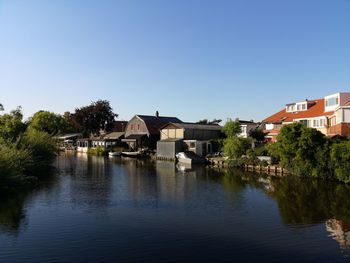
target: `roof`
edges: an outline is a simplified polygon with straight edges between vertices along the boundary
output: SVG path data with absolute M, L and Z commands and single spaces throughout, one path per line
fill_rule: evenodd
M 107 134 L 102 138 L 107 139 L 120 139 L 123 135 L 124 137 L 125 132 L 112 132 Z
M 125 138 L 121 140 L 125 141 L 132 140 L 136 140 L 148 135 L 144 134 L 132 134 L 128 136 Z
M 242 124 L 257 124 L 253 121 L 239 120 L 239 123 Z
M 170 122 L 181 123 L 183 122 L 179 119 L 175 117 L 158 116 L 142 115 L 135 115 L 144 121 L 150 134 L 159 134 L 159 131 L 160 127 Z
M 54 137 L 61 140 L 63 140 L 76 137 L 82 136 L 82 133 L 70 133 L 72 134 L 67 134 L 59 136 Z
M 125 132 L 126 127 L 128 122 L 126 121 L 115 121 L 113 124 L 113 126 L 112 131 L 115 132 Z
M 171 124 L 176 126 L 180 128 L 186 129 L 199 130 L 214 130 L 219 131 L 223 128 L 220 125 L 216 124 L 205 124 L 187 123 L 180 122 L 182 123 L 180 123 L 171 122 L 164 125 L 159 129 L 162 129 Z
M 169 138 L 167 139 L 161 140 L 158 142 L 176 142 L 181 141 L 184 139 L 178 138 Z
M 329 112 L 324 112 L 325 107 L 324 103 L 324 99 L 323 98 L 321 99 L 311 100 L 308 102 L 312 102 L 315 104 L 311 104 L 309 109 L 304 111 L 292 112 L 287 112 L 285 108 L 263 120 L 263 122 L 268 123 L 294 122 L 293 121 L 293 120 L 298 119 L 311 118 L 321 116 L 329 116 L 334 114 L 333 110 Z

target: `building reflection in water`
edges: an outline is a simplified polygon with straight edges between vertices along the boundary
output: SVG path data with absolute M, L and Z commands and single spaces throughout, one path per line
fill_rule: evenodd
M 334 219 L 330 219 L 326 221 L 326 229 L 330 234 L 331 237 L 338 242 L 341 249 L 345 252 L 345 251 L 350 252 L 350 222 L 341 220 Z
M 96 156 L 90 156 L 83 153 L 71 154 L 63 154 L 58 157 L 58 166 L 60 170 L 60 174 L 67 177 L 64 178 L 70 182 L 66 183 L 69 189 L 62 189 L 62 191 L 69 190 L 69 195 L 71 199 L 71 203 L 75 205 L 83 205 L 89 207 L 97 207 L 101 209 L 105 208 L 108 204 L 112 191 L 111 187 L 112 175 L 112 166 L 108 163 L 108 159 Z

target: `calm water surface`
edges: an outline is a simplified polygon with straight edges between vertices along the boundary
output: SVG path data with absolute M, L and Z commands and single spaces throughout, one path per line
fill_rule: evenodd
M 107 159 L 82 155 L 61 155 L 56 162 L 59 174 L 56 178 L 30 193 L 0 198 L 0 262 L 179 262 L 183 261 L 208 262 L 349 262 L 350 232 L 350 186 L 313 180 L 301 180 L 293 177 L 280 179 L 254 175 L 235 171 L 225 171 L 199 167 L 195 168 L 177 167 L 173 163 L 161 162 L 156 163 L 126 159 Z

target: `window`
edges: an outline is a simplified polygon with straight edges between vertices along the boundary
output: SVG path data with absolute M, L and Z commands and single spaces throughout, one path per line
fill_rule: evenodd
M 288 105 L 287 108 L 287 112 L 293 112 L 294 110 L 294 106 L 296 105 Z
M 195 142 L 190 142 L 190 148 L 195 148 L 196 147 Z
M 140 130 L 140 124 L 138 124 L 137 127 L 138 130 Z
M 134 126 L 135 125 L 131 124 L 131 130 L 134 130 Z
M 300 111 L 301 109 L 301 105 L 299 105 L 301 104 L 297 105 L 297 111 Z
M 306 104 L 302 104 L 302 110 L 306 110 Z
M 337 97 L 332 97 L 334 98 L 330 98 L 326 100 L 326 105 L 327 107 L 334 106 L 339 104 L 339 98 Z

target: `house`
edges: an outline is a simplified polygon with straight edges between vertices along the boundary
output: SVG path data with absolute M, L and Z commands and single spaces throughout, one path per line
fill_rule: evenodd
M 106 134 L 99 137 L 95 137 L 78 139 L 77 142 L 77 151 L 80 152 L 87 152 L 91 148 L 101 147 L 105 149 L 106 150 L 113 148 L 112 147 L 117 145 L 124 137 L 125 132 L 112 132 Z
M 239 120 L 241 129 L 241 133 L 237 135 L 239 136 L 237 137 L 248 138 L 249 136 L 251 131 L 257 128 L 258 126 L 258 124 L 252 121 Z
M 221 131 L 222 127 L 216 124 L 211 125 L 207 125 L 190 123 L 180 123 L 172 122 L 166 124 L 160 128 L 160 141 L 157 142 L 157 157 L 166 158 L 175 158 L 176 153 L 183 151 L 191 151 L 195 153 L 200 156 L 205 156 L 213 152 L 214 146 L 212 140 L 214 140 L 222 137 L 222 133 Z
M 87 153 L 88 151 L 92 146 L 92 142 L 90 138 L 82 138 L 77 140 L 77 152 Z
M 126 127 L 125 133 L 125 137 L 122 141 L 128 144 L 131 149 L 136 151 L 141 148 L 155 149 L 157 142 L 160 138 L 160 128 L 167 123 L 172 122 L 181 123 L 182 121 L 176 117 L 172 117 L 160 116 L 158 112 L 154 116 L 148 115 L 135 115 L 128 123 Z
M 56 139 L 58 141 L 58 145 L 61 150 L 74 150 L 75 148 L 77 139 L 81 138 L 82 137 L 82 133 L 69 133 L 71 134 L 66 134 L 59 136 L 55 136 L 54 139 Z
M 299 102 L 286 104 L 285 108 L 262 121 L 265 127 L 265 132 L 268 132 L 266 137 L 270 141 L 276 141 L 276 139 L 282 126 L 288 124 L 295 122 L 300 122 L 311 128 L 315 128 L 328 136 L 333 136 L 337 135 L 344 136 L 350 136 L 350 92 L 341 92 L 326 96 L 324 98 L 313 100 L 307 100 Z

